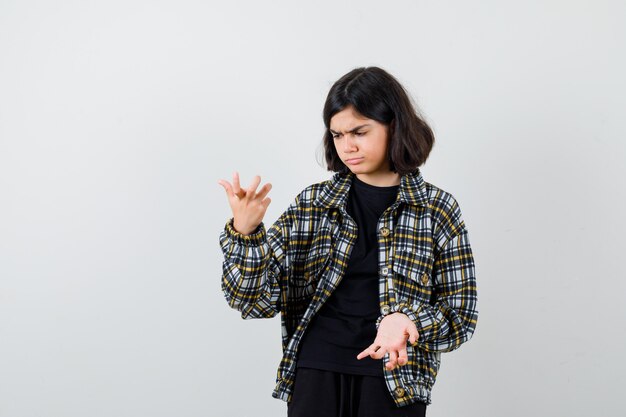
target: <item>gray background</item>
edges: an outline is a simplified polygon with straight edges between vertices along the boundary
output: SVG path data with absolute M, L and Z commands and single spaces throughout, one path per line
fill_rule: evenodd
M 475 337 L 457 351 L 444 355 L 427 416 L 622 416 L 625 366 L 624 187 L 626 83 L 624 1 L 441 2 L 407 1 L 228 2 L 194 1 L 0 1 L 0 417 L 52 416 L 286 416 L 286 403 L 270 397 L 280 358 L 280 319 L 245 321 L 227 306 L 220 289 L 222 259 L 217 238 L 231 212 L 218 178 L 230 180 L 237 169 L 246 186 L 256 174 L 274 186 L 265 222 L 271 225 L 301 189 L 331 176 L 320 164 L 323 102 L 332 83 L 355 66 L 378 65 L 392 73 L 407 87 L 436 133 L 436 145 L 422 172 L 426 180 L 452 193 L 461 205 L 476 257 L 480 315 Z

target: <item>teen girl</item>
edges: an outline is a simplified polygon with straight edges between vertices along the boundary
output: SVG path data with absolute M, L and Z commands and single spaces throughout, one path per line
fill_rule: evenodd
M 331 179 L 306 187 L 267 231 L 262 220 L 271 199 L 267 197 L 272 185 L 268 183 L 257 190 L 261 180 L 257 175 L 249 187 L 243 189 L 235 171 L 232 184 L 221 179 L 233 213 L 220 235 L 220 245 L 224 255 L 222 289 L 227 302 L 245 319 L 281 316 L 283 357 L 279 365 L 273 397 L 288 401 L 288 417 L 424 416 L 440 365 L 440 353 L 456 349 L 473 336 L 478 316 L 475 268 L 467 230 L 458 203 L 451 194 L 423 180 L 419 167 L 426 161 L 434 142 L 433 132 L 419 116 L 404 89 L 395 78 L 379 67 L 356 68 L 339 79 L 331 88 L 323 110 L 325 159 L 329 170 L 335 172 Z

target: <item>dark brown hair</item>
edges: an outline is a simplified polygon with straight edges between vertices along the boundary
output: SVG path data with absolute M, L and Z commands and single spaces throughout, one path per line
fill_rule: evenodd
M 389 142 L 387 154 L 391 171 L 403 175 L 414 171 L 426 161 L 434 143 L 434 135 L 432 130 L 420 115 L 403 86 L 391 75 L 377 66 L 354 68 L 334 83 L 329 92 L 323 110 L 323 119 L 326 129 L 323 137 L 324 153 L 328 171 L 345 173 L 350 172 L 337 153 L 334 144 L 333 136 L 330 130 L 330 121 L 333 116 L 347 107 L 352 106 L 362 116 L 372 119 L 389 127 Z

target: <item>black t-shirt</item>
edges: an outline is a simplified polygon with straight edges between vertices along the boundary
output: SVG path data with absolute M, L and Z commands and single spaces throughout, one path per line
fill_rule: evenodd
M 360 360 L 355 357 L 373 342 L 376 336 L 375 322 L 380 314 L 379 297 L 379 248 L 377 235 L 378 221 L 383 212 L 396 200 L 400 185 L 380 187 L 367 184 L 354 176 L 347 200 L 347 211 L 357 224 L 358 236 L 352 250 L 345 275 L 338 286 L 311 321 L 301 341 L 297 358 L 297 367 L 306 367 L 360 375 L 383 376 L 382 359 L 374 359 L 368 356 Z

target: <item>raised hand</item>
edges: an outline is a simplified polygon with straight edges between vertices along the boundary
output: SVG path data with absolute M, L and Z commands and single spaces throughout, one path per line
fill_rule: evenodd
M 270 183 L 266 183 L 257 193 L 256 189 L 260 183 L 261 177 L 256 175 L 248 188 L 241 188 L 239 181 L 239 174 L 235 171 L 233 174 L 233 184 L 231 185 L 228 181 L 220 179 L 218 183 L 223 186 L 227 194 L 233 215 L 234 219 L 233 227 L 239 232 L 246 235 L 250 234 L 256 229 L 263 219 L 268 206 L 271 202 L 270 198 L 266 196 L 272 187 Z
M 419 336 L 416 325 L 409 317 L 402 313 L 396 312 L 385 317 L 381 320 L 374 343 L 357 355 L 357 359 L 361 359 L 369 356 L 375 359 L 382 359 L 388 351 L 389 353 L 389 360 L 385 367 L 389 370 L 394 369 L 396 365 L 406 365 L 408 358 L 406 347 L 407 337 L 411 344 L 415 344 Z

